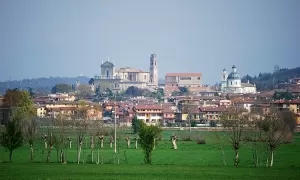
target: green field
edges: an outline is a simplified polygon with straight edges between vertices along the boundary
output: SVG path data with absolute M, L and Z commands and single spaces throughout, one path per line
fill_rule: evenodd
M 12 164 L 8 162 L 8 153 L 4 149 L 0 149 L 0 157 L 1 179 L 300 179 L 300 134 L 295 134 L 293 142 L 288 144 L 284 144 L 279 147 L 275 153 L 274 166 L 271 168 L 265 168 L 265 149 L 262 145 L 260 153 L 262 167 L 255 168 L 253 162 L 251 144 L 246 143 L 241 145 L 240 154 L 240 163 L 238 167 L 233 167 L 234 153 L 225 132 L 219 132 L 222 141 L 217 141 L 215 133 L 211 132 L 200 132 L 164 131 L 162 139 L 156 147 L 153 154 L 153 163 L 150 165 L 145 165 L 143 159 L 143 151 L 140 149 L 134 149 L 134 141 L 132 140 L 130 149 L 127 148 L 125 140 L 122 138 L 119 143 L 119 150 L 120 164 L 114 164 L 113 149 L 108 147 L 108 143 L 106 140 L 104 148 L 100 150 L 100 164 L 96 164 L 97 154 L 97 148 L 94 152 L 94 162 L 91 161 L 91 151 L 89 147 L 89 138 L 87 135 L 83 145 L 82 162 L 78 165 L 76 161 L 77 155 L 77 147 L 74 139 L 72 149 L 66 148 L 66 152 L 67 164 L 61 164 L 57 162 L 57 153 L 54 147 L 51 156 L 51 163 L 45 164 L 47 154 L 43 150 L 43 140 L 36 141 L 35 147 L 34 162 L 29 164 L 29 148 L 27 144 L 20 148 L 14 151 Z M 172 133 L 176 133 L 181 140 L 182 135 L 196 137 L 201 136 L 206 138 L 206 144 L 199 145 L 194 141 L 177 141 L 178 149 L 176 150 L 171 149 L 171 143 L 169 138 Z M 223 157 L 220 148 L 223 144 L 227 166 L 223 165 Z

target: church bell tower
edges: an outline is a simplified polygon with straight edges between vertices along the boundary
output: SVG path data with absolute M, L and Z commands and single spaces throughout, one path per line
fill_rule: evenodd
M 158 72 L 157 63 L 156 54 L 151 54 L 150 61 L 150 83 L 153 87 L 154 86 L 158 87 Z

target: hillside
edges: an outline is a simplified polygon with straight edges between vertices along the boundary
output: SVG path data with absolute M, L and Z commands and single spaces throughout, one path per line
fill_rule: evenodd
M 249 79 L 249 82 L 253 84 L 254 83 L 256 84 L 257 90 L 268 90 L 272 89 L 278 85 L 280 83 L 289 82 L 287 81 L 291 78 L 300 77 L 300 67 L 295 67 L 297 68 L 289 69 L 285 68 L 276 70 L 272 73 L 259 73 L 259 75 L 252 77 L 248 75 L 242 77 L 242 82 L 247 82 Z
M 17 88 L 22 89 L 26 89 L 31 88 L 39 92 L 43 92 L 48 93 L 46 92 L 51 92 L 52 87 L 56 84 L 63 83 L 73 85 L 75 84 L 77 80 L 79 80 L 81 84 L 87 84 L 90 78 L 85 76 L 80 76 L 76 77 L 51 77 L 47 78 L 43 77 L 44 78 L 25 79 L 17 81 L 16 80 L 12 81 L 0 82 L 0 94 L 1 94 L 5 93 L 6 89 L 10 88 L 11 89 Z

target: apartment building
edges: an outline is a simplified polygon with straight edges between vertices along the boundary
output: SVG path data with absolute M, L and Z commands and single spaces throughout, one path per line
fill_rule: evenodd
M 200 73 L 167 73 L 165 76 L 165 83 L 166 87 L 170 86 L 195 87 L 201 87 L 202 85 L 202 74 Z
M 156 125 L 160 123 L 162 123 L 163 115 L 163 109 L 162 105 L 158 104 L 147 105 L 143 104 L 144 105 L 139 105 L 135 106 L 135 110 L 137 118 L 141 120 L 145 123 L 149 125 Z

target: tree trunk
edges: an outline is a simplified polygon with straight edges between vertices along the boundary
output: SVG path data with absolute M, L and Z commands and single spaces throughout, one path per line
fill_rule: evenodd
M 34 151 L 33 146 L 34 145 L 30 144 L 30 162 L 34 161 L 33 160 L 33 155 Z
M 47 149 L 47 142 L 45 140 L 44 144 L 44 148 Z
M 77 157 L 78 165 L 80 162 L 81 149 L 82 147 L 81 146 L 83 145 L 79 144 L 79 148 Z
M 129 149 L 130 147 L 130 140 L 127 140 L 127 145 Z
M 101 139 L 101 148 L 103 148 L 104 144 L 103 146 L 104 141 L 105 140 Z
M 135 149 L 137 149 L 138 141 L 137 139 L 135 142 Z
M 271 154 L 270 167 L 274 166 L 273 165 L 274 155 L 274 151 L 272 149 Z
M 13 149 L 10 149 L 9 158 L 10 162 L 12 162 L 12 157 Z
M 72 141 L 69 141 L 69 147 L 71 150 L 72 145 Z
M 235 157 L 234 166 L 238 166 L 239 162 L 239 155 L 238 150 L 235 150 Z
M 97 149 L 97 159 L 96 164 L 99 164 L 100 159 L 99 154 L 99 146 Z
M 50 156 L 52 149 L 52 147 L 50 147 L 48 151 L 47 158 L 47 163 L 51 162 L 50 161 Z
M 154 137 L 154 144 L 153 149 L 155 149 L 156 148 L 155 143 L 156 141 Z
M 91 152 L 92 164 L 94 161 L 94 150 L 95 149 L 91 148 Z
M 223 146 L 221 146 L 221 150 L 223 157 L 223 162 L 226 167 L 226 159 L 224 151 Z

